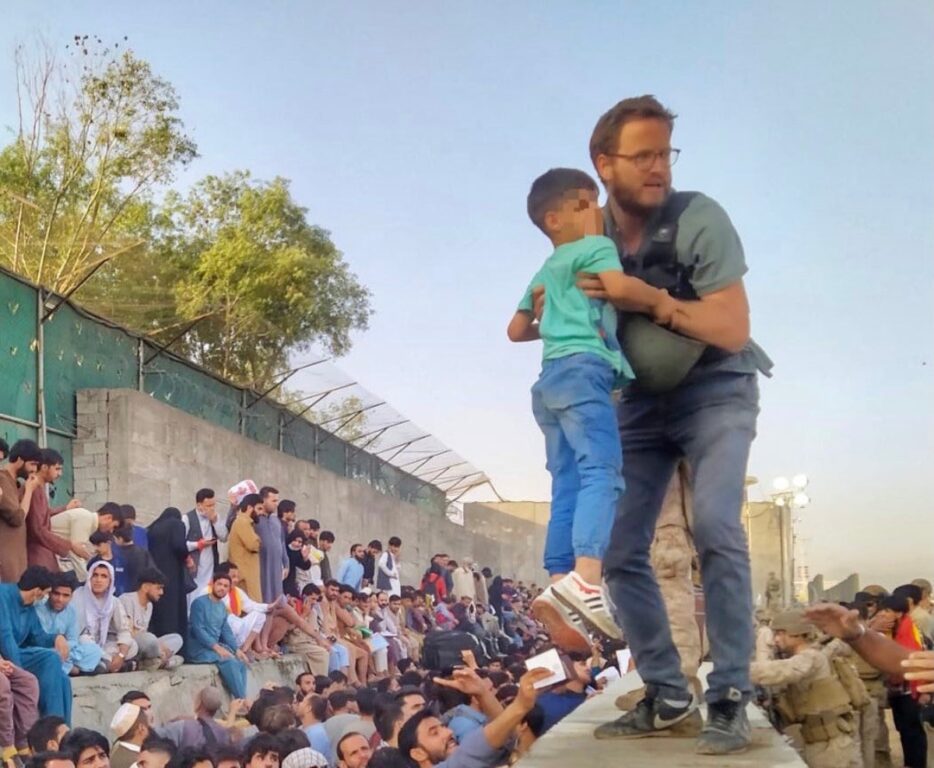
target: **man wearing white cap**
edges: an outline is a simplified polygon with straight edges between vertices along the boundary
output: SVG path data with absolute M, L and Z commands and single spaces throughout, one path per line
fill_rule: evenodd
M 111 768 L 129 768 L 138 761 L 142 745 L 150 733 L 148 715 L 137 704 L 126 703 L 121 705 L 115 714 L 110 726 L 111 731 L 116 739 L 110 755 Z

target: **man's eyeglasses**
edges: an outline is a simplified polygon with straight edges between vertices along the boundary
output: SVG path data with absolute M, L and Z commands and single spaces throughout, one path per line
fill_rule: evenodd
M 634 154 L 610 153 L 605 153 L 607 156 L 621 158 L 633 163 L 638 170 L 643 171 L 649 171 L 654 165 L 656 160 L 660 160 L 664 166 L 671 167 L 676 163 L 680 153 L 680 149 L 672 148 L 660 151 L 645 151 Z

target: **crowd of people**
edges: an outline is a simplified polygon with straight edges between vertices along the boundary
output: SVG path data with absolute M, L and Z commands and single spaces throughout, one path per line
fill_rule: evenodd
M 522 754 L 536 738 L 599 687 L 595 675 L 610 664 L 599 651 L 568 656 L 569 679 L 541 694 L 533 685 L 545 673 L 526 669 L 525 660 L 551 644 L 530 609 L 543 590 L 439 552 L 423 574 L 402 574 L 400 538 L 351 545 L 340 562 L 332 549 L 336 537 L 269 485 L 236 498 L 232 491 L 222 512 L 212 488 L 196 490 L 191 511 L 167 508 L 147 528 L 137 524 L 134 507 L 109 501 L 93 513 L 74 501 L 56 509 L 49 499 L 64 462 L 58 453 L 22 439 L 10 447 L 0 441 L 4 463 L 0 471 L 0 749 L 7 764 L 27 762 L 33 768 L 161 768 L 166 765 L 203 768 L 336 766 L 360 768 L 368 764 L 492 766 Z M 137 691 L 126 693 L 106 735 L 79 727 L 70 732 L 73 677 L 176 668 L 184 664 L 215 664 L 232 702 L 214 687 L 197 692 L 190 716 L 158 724 L 147 694 Z M 248 665 L 284 654 L 299 655 L 306 669 L 289 687 L 269 684 L 253 701 L 246 700 Z

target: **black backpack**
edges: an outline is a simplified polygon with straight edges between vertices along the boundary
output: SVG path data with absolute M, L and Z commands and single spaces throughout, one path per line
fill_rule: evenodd
M 422 656 L 423 665 L 428 669 L 437 671 L 464 664 L 461 654 L 462 651 L 469 650 L 473 652 L 477 662 L 481 666 L 487 664 L 488 660 L 478 639 L 468 632 L 436 630 L 428 634 L 425 639 Z

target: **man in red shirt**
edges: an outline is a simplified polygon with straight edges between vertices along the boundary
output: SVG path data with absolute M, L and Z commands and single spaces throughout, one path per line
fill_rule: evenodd
M 47 488 L 48 484 L 53 483 L 61 476 L 63 469 L 63 457 L 55 450 L 46 448 L 40 451 L 37 474 L 41 483 L 31 496 L 29 510 L 25 523 L 27 535 L 27 550 L 28 564 L 42 566 L 56 574 L 60 569 L 56 556 L 65 557 L 72 553 L 81 558 L 87 559 L 91 555 L 83 543 L 70 541 L 52 532 L 51 525 L 51 517 L 59 512 L 80 506 L 80 502 L 74 499 L 64 506 L 53 510 L 50 506 Z

